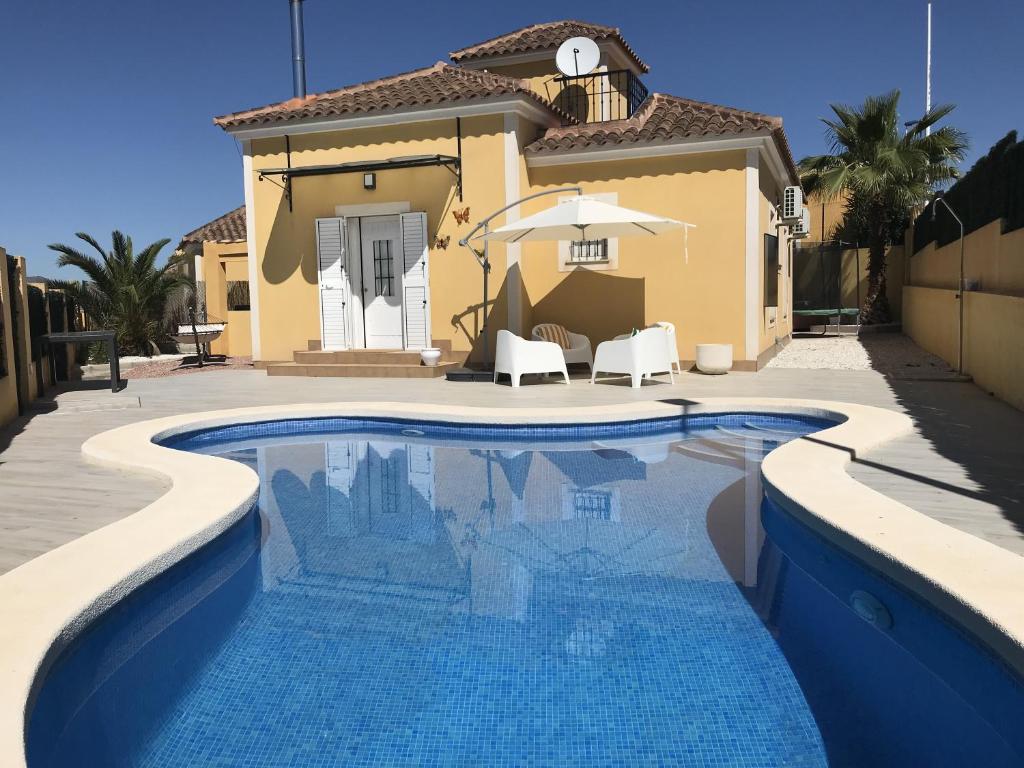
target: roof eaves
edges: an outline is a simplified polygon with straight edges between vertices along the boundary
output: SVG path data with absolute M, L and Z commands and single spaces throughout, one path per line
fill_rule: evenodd
M 791 176 L 790 182 L 796 186 L 801 186 L 799 171 L 794 160 L 788 140 L 780 120 L 779 126 L 772 131 L 772 136 L 783 162 Z

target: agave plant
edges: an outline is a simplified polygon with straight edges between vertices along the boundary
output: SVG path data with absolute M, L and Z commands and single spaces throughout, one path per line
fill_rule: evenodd
M 76 267 L 86 274 L 87 281 L 55 281 L 54 286 L 64 290 L 86 313 L 92 327 L 114 330 L 120 347 L 128 353 L 151 355 L 156 344 L 166 336 L 165 311 L 169 299 L 180 290 L 185 278 L 176 268 L 180 259 L 173 258 L 163 266 L 157 266 L 156 262 L 160 251 L 170 240 L 165 239 L 154 242 L 136 254 L 131 239 L 119 231 L 112 232 L 112 249 L 107 253 L 90 234 L 80 232 L 75 235 L 94 249 L 99 258 L 64 244 L 51 244 L 49 248 L 59 253 L 58 265 Z
M 848 211 L 861 220 L 866 231 L 869 254 L 868 273 L 869 285 L 862 313 L 864 323 L 882 323 L 891 319 L 886 290 L 886 255 L 887 235 L 895 222 L 905 218 L 911 209 L 923 203 L 937 186 L 958 177 L 957 163 L 962 161 L 968 143 L 962 131 L 949 126 L 931 130 L 954 109 L 953 104 L 934 107 L 901 134 L 898 107 L 900 92 L 895 90 L 881 96 L 867 98 L 862 106 L 830 105 L 836 119 L 824 119 L 830 154 L 806 157 L 799 164 L 802 185 L 808 194 L 816 193 L 826 201 L 846 196 Z

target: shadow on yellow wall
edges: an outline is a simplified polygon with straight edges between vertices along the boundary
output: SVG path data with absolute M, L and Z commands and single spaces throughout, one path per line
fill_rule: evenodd
M 645 279 L 619 276 L 609 273 L 578 268 L 570 272 L 537 302 L 526 306 L 533 325 L 544 323 L 558 323 L 571 330 L 580 331 L 585 329 L 593 346 L 635 328 L 642 328 L 646 326 Z M 528 335 L 531 329 L 526 327 L 523 332 Z
M 520 329 L 510 329 L 529 339 L 533 325 L 543 323 L 558 323 L 571 330 L 585 331 L 594 346 L 631 329 L 645 327 L 645 279 L 629 278 L 582 269 L 571 272 L 537 303 L 533 304 L 527 294 L 522 294 L 524 326 Z M 451 324 L 460 340 L 471 350 L 468 360 L 479 363 L 483 361 L 483 342 L 481 334 L 483 318 L 481 302 L 476 302 L 451 317 Z M 493 359 L 498 330 L 508 328 L 509 300 L 509 284 L 518 285 L 516 280 L 504 280 L 497 289 L 497 293 L 488 299 L 490 355 Z
M 480 296 L 481 301 L 469 305 L 452 316 L 451 323 L 454 332 L 453 347 L 458 350 L 470 349 L 466 362 L 484 362 L 482 327 L 483 323 L 482 285 L 481 281 Z M 508 294 L 508 280 L 502 280 L 495 295 L 493 279 L 496 271 L 492 269 L 491 294 L 488 298 L 488 310 L 489 324 L 488 328 L 489 344 L 488 358 L 494 359 L 497 331 L 507 327 L 509 301 Z

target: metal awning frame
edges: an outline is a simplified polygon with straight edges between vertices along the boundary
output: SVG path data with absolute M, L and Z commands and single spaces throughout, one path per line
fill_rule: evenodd
M 455 177 L 458 200 L 462 202 L 462 163 L 460 157 L 439 154 L 435 155 L 424 155 L 402 156 L 379 161 L 358 161 L 328 165 L 301 166 L 272 169 L 259 169 L 258 180 L 276 176 L 281 178 L 281 183 L 268 179 L 282 187 L 289 205 L 289 211 L 292 211 L 292 180 L 300 177 L 329 175 L 351 173 L 367 173 L 403 169 L 430 167 L 444 167 Z

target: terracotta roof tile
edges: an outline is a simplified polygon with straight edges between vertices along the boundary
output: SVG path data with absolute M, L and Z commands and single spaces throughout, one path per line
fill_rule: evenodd
M 526 147 L 526 154 L 537 156 L 551 153 L 601 147 L 607 148 L 679 139 L 726 136 L 766 131 L 771 133 L 788 168 L 796 179 L 797 173 L 783 129 L 781 118 L 672 96 L 655 92 L 631 119 L 564 126 L 547 130 L 542 136 Z
M 619 44 L 637 66 L 644 72 L 649 72 L 649 67 L 638 56 L 621 35 L 619 28 L 612 27 L 574 20 L 563 20 L 532 25 L 450 53 L 451 60 L 457 63 L 473 60 L 478 60 L 493 56 L 524 53 L 546 50 L 554 50 L 567 39 L 578 36 L 588 37 L 597 41 L 610 40 Z
M 372 113 L 417 106 L 425 107 L 511 95 L 521 95 L 560 117 L 564 117 L 552 105 L 529 89 L 527 84 L 518 79 L 486 72 L 463 69 L 440 61 L 431 67 L 257 108 L 215 118 L 213 122 L 223 128 L 260 125 L 278 122 Z
M 246 210 L 244 205 L 200 227 L 185 235 L 182 239 L 182 243 L 189 243 L 200 244 L 204 242 L 242 242 L 247 240 L 246 219 Z

